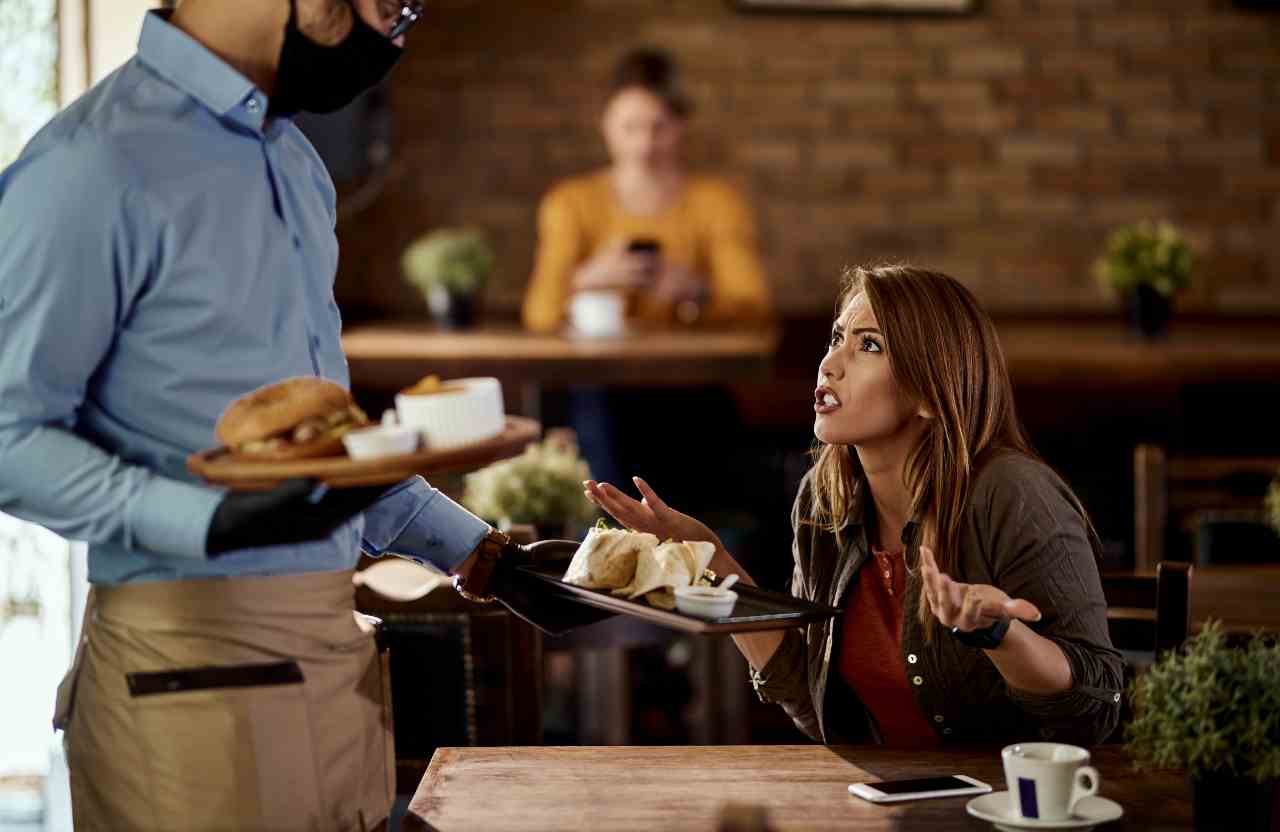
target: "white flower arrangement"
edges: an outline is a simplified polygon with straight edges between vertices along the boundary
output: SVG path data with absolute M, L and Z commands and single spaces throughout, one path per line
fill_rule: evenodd
M 556 523 L 588 524 L 596 515 L 595 507 L 583 494 L 583 481 L 591 478 L 589 466 L 581 459 L 575 442 L 562 433 L 550 435 L 542 442 L 529 445 L 520 456 L 498 462 L 465 477 L 464 505 L 477 515 L 494 524 L 525 523 L 541 524 Z

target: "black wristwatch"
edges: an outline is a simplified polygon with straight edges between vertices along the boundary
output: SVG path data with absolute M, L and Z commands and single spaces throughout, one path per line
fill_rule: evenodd
M 962 631 L 955 627 L 951 628 L 951 635 L 964 645 L 971 647 L 985 649 L 995 649 L 1001 644 L 1010 626 L 1011 619 L 1006 617 L 998 620 L 990 626 L 982 629 L 971 631 Z

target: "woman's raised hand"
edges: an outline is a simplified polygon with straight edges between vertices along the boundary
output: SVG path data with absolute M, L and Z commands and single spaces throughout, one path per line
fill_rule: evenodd
M 718 549 L 723 548 L 720 540 L 711 529 L 701 522 L 668 506 L 643 479 L 633 476 L 633 481 L 643 497 L 639 502 L 610 484 L 588 480 L 584 482 L 584 494 L 593 503 L 631 530 L 652 533 L 662 541 L 670 539 L 680 541 L 705 541 L 715 543 Z
M 955 627 L 964 632 L 986 628 L 1002 618 L 1014 618 L 1029 622 L 1038 621 L 1042 615 L 1035 605 L 1023 599 L 1013 599 L 997 587 L 983 584 L 967 584 L 953 580 L 939 569 L 931 549 L 921 546 L 920 550 L 924 592 L 931 611 L 944 627 Z

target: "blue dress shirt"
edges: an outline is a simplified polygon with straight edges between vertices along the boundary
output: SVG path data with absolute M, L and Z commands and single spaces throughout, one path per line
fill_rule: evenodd
M 321 161 L 301 132 L 288 120 L 266 118 L 268 99 L 255 85 L 156 12 L 147 14 L 136 56 L 53 119 L 0 176 L 0 510 L 89 543 L 89 578 L 94 583 L 296 573 L 352 568 L 362 548 L 374 555 L 392 551 L 452 569 L 475 548 L 489 526 L 417 477 L 407 481 L 324 541 L 206 556 L 204 540 L 222 491 L 195 483 L 184 466 L 188 454 L 215 445 L 214 424 L 228 403 L 259 386 L 293 376 L 316 375 L 349 385 L 333 285 L 338 260 L 334 187 Z

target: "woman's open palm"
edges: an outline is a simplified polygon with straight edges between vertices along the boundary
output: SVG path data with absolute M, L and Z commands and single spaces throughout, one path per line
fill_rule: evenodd
M 670 539 L 680 541 L 705 541 L 714 543 L 718 548 L 722 548 L 721 542 L 712 530 L 701 522 L 670 507 L 640 477 L 633 477 L 633 481 L 643 497 L 639 502 L 612 485 L 589 480 L 584 482 L 584 494 L 593 503 L 613 517 L 624 526 L 634 531 L 651 533 L 663 541 Z

